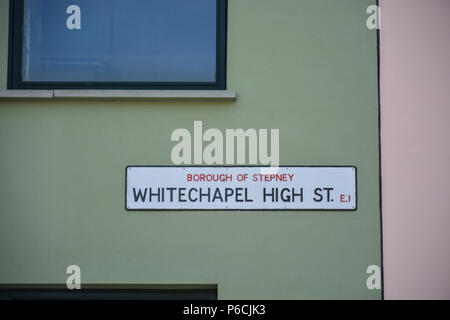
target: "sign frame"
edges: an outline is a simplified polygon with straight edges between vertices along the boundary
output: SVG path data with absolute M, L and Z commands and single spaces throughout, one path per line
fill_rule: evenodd
M 150 212 L 167 211 L 275 211 L 304 211 L 343 212 L 356 212 L 358 209 L 358 170 L 356 165 L 279 165 L 280 168 L 286 167 L 299 168 L 353 168 L 355 172 L 355 207 L 352 209 L 325 209 L 321 208 L 317 209 L 296 208 L 294 209 L 290 208 L 282 209 L 278 208 L 268 209 L 255 208 L 249 209 L 223 208 L 208 208 L 206 209 L 202 208 L 198 209 L 182 208 L 127 208 L 128 180 L 128 168 L 169 168 L 173 167 L 184 168 L 212 168 L 216 167 L 221 168 L 233 168 L 237 167 L 242 168 L 270 168 L 270 166 L 246 165 L 191 165 L 182 166 L 174 165 L 127 165 L 125 168 L 125 192 L 124 205 L 125 211 L 146 211 Z

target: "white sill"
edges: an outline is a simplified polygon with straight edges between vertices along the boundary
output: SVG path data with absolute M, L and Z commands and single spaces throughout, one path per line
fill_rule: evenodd
M 17 100 L 26 99 L 52 99 L 53 97 L 53 91 L 51 90 L 0 90 L 0 100 L 12 100 L 19 99 Z
M 77 100 L 158 100 L 162 101 L 167 100 L 183 100 L 181 101 L 192 100 L 227 101 L 236 101 L 237 95 L 237 91 L 225 90 L 0 90 L 0 100 L 16 100 L 39 99 Z

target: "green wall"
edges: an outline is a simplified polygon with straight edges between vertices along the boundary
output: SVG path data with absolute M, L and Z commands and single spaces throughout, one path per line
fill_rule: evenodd
M 382 291 L 366 289 L 367 266 L 381 264 L 378 145 L 377 49 L 376 32 L 366 29 L 366 7 L 375 2 L 368 0 L 230 0 L 228 18 L 228 89 L 236 90 L 239 96 L 237 102 L 105 101 L 0 101 L 0 283 L 66 283 L 66 266 L 77 263 L 82 269 L 82 283 L 217 284 L 220 299 L 266 299 L 340 298 L 380 299 Z M 205 128 L 280 128 L 280 165 L 356 165 L 358 169 L 358 210 L 354 212 L 125 212 L 124 207 L 124 178 L 126 165 L 170 165 L 171 133 L 176 128 L 193 129 L 193 120 L 203 120 Z M 6 89 L 8 0 L 0 0 L 0 87 Z

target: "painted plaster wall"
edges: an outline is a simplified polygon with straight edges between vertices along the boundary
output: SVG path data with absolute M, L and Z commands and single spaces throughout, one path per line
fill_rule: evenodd
M 366 267 L 380 264 L 380 233 L 378 147 L 377 33 L 366 28 L 366 7 L 374 1 L 362 0 L 282 0 L 230 0 L 229 5 L 228 36 L 228 88 L 239 92 L 238 102 L 62 101 L 0 101 L 0 283 L 65 283 L 65 268 L 72 263 L 81 266 L 83 283 L 108 283 L 187 284 L 217 283 L 220 299 L 253 298 L 257 299 L 348 298 L 379 299 L 382 291 L 366 289 Z M 176 128 L 192 129 L 194 120 L 202 120 L 206 128 L 280 128 L 280 163 L 286 165 L 356 165 L 358 169 L 358 211 L 352 212 L 125 212 L 124 207 L 124 172 L 127 165 L 170 165 L 171 133 Z M 0 0 L 0 86 L 6 86 L 8 1 Z
M 381 38 L 381 119 L 383 195 L 383 219 L 385 294 L 386 299 L 450 299 L 450 234 L 448 230 L 450 223 L 450 207 L 448 200 L 450 189 L 450 142 L 450 87 L 450 1 L 446 0 L 381 0 L 382 19 Z

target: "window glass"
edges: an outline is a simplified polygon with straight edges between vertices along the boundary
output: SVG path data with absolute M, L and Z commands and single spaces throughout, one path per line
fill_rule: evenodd
M 216 0 L 79 0 L 75 1 L 57 0 L 24 0 L 23 31 L 22 81 L 41 82 L 211 82 L 216 81 Z

